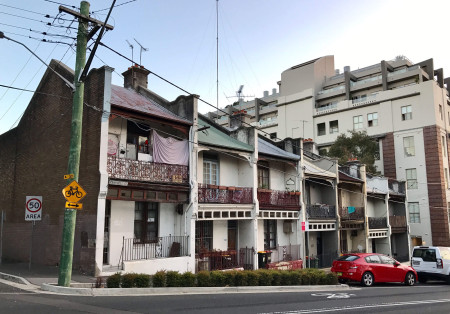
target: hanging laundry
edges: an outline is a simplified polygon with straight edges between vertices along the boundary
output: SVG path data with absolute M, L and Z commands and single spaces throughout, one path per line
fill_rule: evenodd
M 351 206 L 348 206 L 347 209 L 348 209 L 348 213 L 350 214 L 355 212 L 356 211 L 355 207 Z
M 189 157 L 189 148 L 187 140 L 178 140 L 174 138 L 170 137 L 165 138 L 161 136 L 155 131 L 152 132 L 153 156 L 154 162 L 161 163 L 183 165 L 188 165 Z

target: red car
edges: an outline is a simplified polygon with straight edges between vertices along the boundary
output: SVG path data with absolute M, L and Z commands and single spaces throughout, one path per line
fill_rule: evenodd
M 417 273 L 412 267 L 400 264 L 399 262 L 388 256 L 376 253 L 353 253 L 351 254 L 345 254 L 333 262 L 331 271 L 337 274 L 340 283 L 345 283 L 348 281 L 354 281 L 359 282 L 365 286 L 371 286 L 376 282 L 401 282 L 412 287 L 415 283 L 417 278 Z

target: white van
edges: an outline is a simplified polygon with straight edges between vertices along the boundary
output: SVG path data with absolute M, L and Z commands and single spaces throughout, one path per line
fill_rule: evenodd
M 424 283 L 429 279 L 433 279 L 446 280 L 450 284 L 450 247 L 416 246 L 413 249 L 411 260 L 411 266 L 416 270 L 418 277 L 419 282 Z

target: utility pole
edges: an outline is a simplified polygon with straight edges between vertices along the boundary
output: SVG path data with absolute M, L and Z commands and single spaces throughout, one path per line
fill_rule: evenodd
M 87 68 L 85 68 L 87 42 L 102 25 L 102 29 L 96 43 L 95 49 L 105 28 L 112 29 L 112 26 L 106 24 L 89 17 L 89 11 L 90 5 L 87 1 L 82 1 L 80 7 L 80 12 L 73 11 L 60 5 L 59 10 L 73 15 L 79 18 L 79 22 L 77 38 L 77 42 L 76 59 L 74 81 L 75 89 L 73 97 L 72 113 L 71 132 L 70 147 L 68 165 L 68 174 L 73 174 L 68 180 L 68 185 L 73 181 L 78 181 L 80 160 L 82 129 L 83 106 L 84 98 L 84 80 L 79 78 L 87 72 L 92 56 L 90 57 Z M 73 257 L 74 237 L 76 222 L 76 210 L 72 208 L 65 208 L 62 241 L 61 255 L 60 260 L 58 282 L 58 286 L 69 286 L 71 281 Z M 88 22 L 93 22 L 95 26 L 92 31 L 88 34 Z M 115 0 L 109 12 L 108 17 L 114 5 Z M 91 53 L 94 54 L 95 50 Z

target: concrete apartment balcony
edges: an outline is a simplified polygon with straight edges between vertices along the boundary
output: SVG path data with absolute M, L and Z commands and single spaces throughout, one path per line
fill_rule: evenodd
M 119 179 L 135 181 L 142 181 L 160 183 L 169 183 L 188 184 L 189 174 L 188 166 L 159 163 L 137 160 L 108 156 L 107 161 L 107 171 L 110 179 Z
M 315 205 L 307 204 L 306 207 L 307 212 L 307 216 L 309 220 L 318 220 L 316 219 L 323 220 L 323 219 L 330 220 L 335 220 L 336 218 L 336 206 L 332 205 L 325 205 L 321 204 L 319 205 Z

